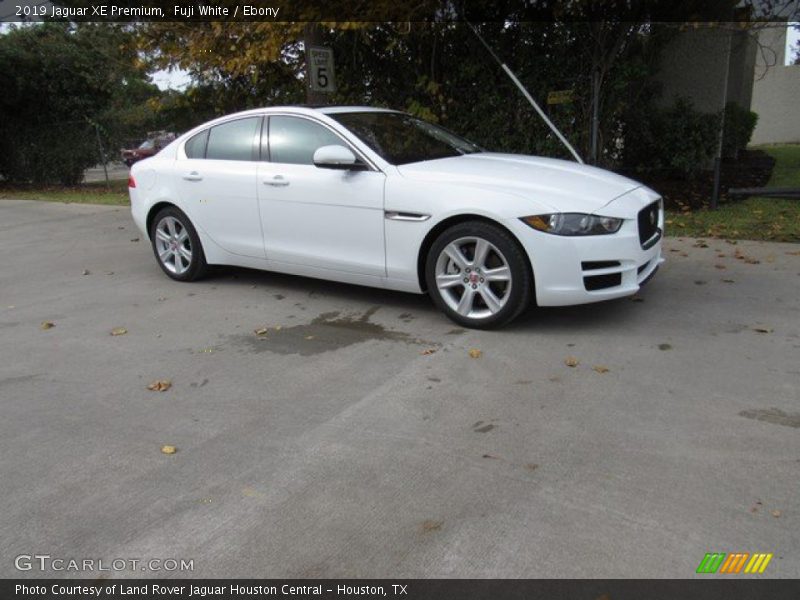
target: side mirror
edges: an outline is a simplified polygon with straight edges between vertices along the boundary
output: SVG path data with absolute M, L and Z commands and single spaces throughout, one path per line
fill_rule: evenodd
M 319 168 L 350 170 L 356 170 L 363 169 L 364 165 L 357 158 L 351 150 L 341 145 L 327 145 L 319 148 L 314 152 L 313 159 L 314 165 Z

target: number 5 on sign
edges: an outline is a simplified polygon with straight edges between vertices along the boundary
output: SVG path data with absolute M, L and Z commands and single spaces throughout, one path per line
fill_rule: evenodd
M 308 57 L 311 75 L 310 80 L 310 86 L 313 91 L 324 92 L 336 92 L 334 68 L 333 49 L 325 47 L 309 47 Z

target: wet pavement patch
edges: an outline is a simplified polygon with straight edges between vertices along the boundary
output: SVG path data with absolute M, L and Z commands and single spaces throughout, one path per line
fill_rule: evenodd
M 741 411 L 739 416 L 764 422 L 796 428 L 800 428 L 800 413 L 786 413 L 776 408 L 769 409 L 752 409 Z
M 360 315 L 343 315 L 339 312 L 329 312 L 321 314 L 310 323 L 277 329 L 269 327 L 264 335 L 241 334 L 228 337 L 230 344 L 249 351 L 310 356 L 334 350 L 371 340 L 385 340 L 430 345 L 430 343 L 414 338 L 406 333 L 388 329 L 369 320 L 380 307 L 375 306 Z

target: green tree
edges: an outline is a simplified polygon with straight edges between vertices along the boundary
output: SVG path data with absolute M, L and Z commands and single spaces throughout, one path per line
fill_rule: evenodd
M 146 65 L 141 61 L 124 26 L 109 24 L 88 24 L 48 23 L 16 27 L 0 38 L 0 126 L 0 172 L 6 179 L 25 182 L 74 184 L 80 182 L 84 169 L 100 161 L 98 136 L 108 145 L 124 136 L 124 125 L 149 120 L 141 107 L 142 102 L 156 91 L 146 83 Z

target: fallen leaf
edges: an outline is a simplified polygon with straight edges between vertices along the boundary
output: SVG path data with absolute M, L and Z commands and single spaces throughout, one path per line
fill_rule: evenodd
M 430 348 L 426 349 L 421 352 L 421 355 L 430 355 L 436 352 L 436 349 Z
M 484 454 L 483 453 L 482 458 L 487 459 L 495 459 L 496 461 L 500 457 L 489 454 Z
M 164 301 L 168 298 L 161 296 L 156 299 L 160 302 L 163 301 Z
M 262 497 L 264 494 L 250 486 L 245 486 L 242 490 L 242 495 L 246 497 Z
M 280 331 L 282 328 L 282 326 L 281 325 L 277 325 L 275 328 L 276 331 Z
M 789 252 L 786 252 L 787 255 L 796 256 L 800 256 L 800 251 L 793 251 Z
M 573 356 L 569 356 L 564 360 L 564 364 L 569 367 L 573 368 L 579 365 L 579 361 L 577 358 Z
M 161 448 L 161 452 L 164 454 L 171 455 L 176 453 L 177 452 L 177 448 L 175 446 L 171 445 L 163 445 Z
M 110 333 L 111 336 L 119 336 L 127 334 L 128 330 L 126 328 L 122 327 L 118 327 L 113 329 L 112 329 Z
M 482 355 L 482 351 L 478 349 L 473 348 L 468 351 L 468 354 L 471 358 L 476 359 L 481 357 Z
M 133 238 L 129 241 L 132 242 L 138 242 L 141 240 L 138 237 L 137 238 Z
M 772 510 L 771 513 L 773 517 L 777 518 L 781 517 L 782 513 L 780 510 Z
M 90 275 L 90 271 L 88 269 L 84 269 L 82 272 L 82 275 L 85 276 Z
M 596 365 L 592 367 L 594 371 L 601 374 L 609 372 L 609 368 L 606 367 L 601 365 Z
M 48 321 L 43 321 L 40 326 L 40 329 L 45 330 L 51 329 L 51 328 L 55 327 L 55 323 Z
M 254 334 L 258 336 L 262 336 L 267 334 L 268 332 L 268 328 L 261 328 L 254 330 Z
M 759 326 L 760 327 L 755 327 L 752 329 L 756 332 L 766 334 L 774 332 L 772 328 L 763 327 Z
M 725 270 L 727 267 L 724 265 L 720 264 L 716 264 L 714 265 L 716 269 Z
M 315 336 L 313 335 L 307 335 L 309 336 L 305 336 L 306 341 L 307 340 L 311 340 L 315 339 Z
M 727 283 L 735 283 L 735 280 L 731 279 L 723 279 L 720 281 Z
M 680 256 L 683 257 L 687 257 L 689 256 L 688 253 L 684 252 L 680 252 Z
M 147 389 L 151 391 L 164 392 L 171 388 L 172 382 L 169 380 L 163 379 L 165 380 L 157 380 L 148 385 Z
M 644 298 L 640 296 L 636 295 L 635 295 L 630 298 L 632 302 L 644 302 Z
M 708 248 L 708 244 L 703 240 L 697 240 L 693 247 L 698 248 Z
M 658 349 L 662 351 L 667 351 L 672 349 L 672 347 L 670 344 L 666 343 L 662 343 L 658 345 Z
M 113 271 L 109 271 L 105 273 L 107 276 L 111 276 L 115 274 L 114 273 Z
M 421 527 L 424 532 L 439 531 L 442 527 L 443 523 L 442 521 L 426 520 L 422 523 Z
M 532 471 L 536 470 L 539 466 L 538 464 L 534 463 L 527 463 L 525 466 L 526 469 L 530 471 Z

